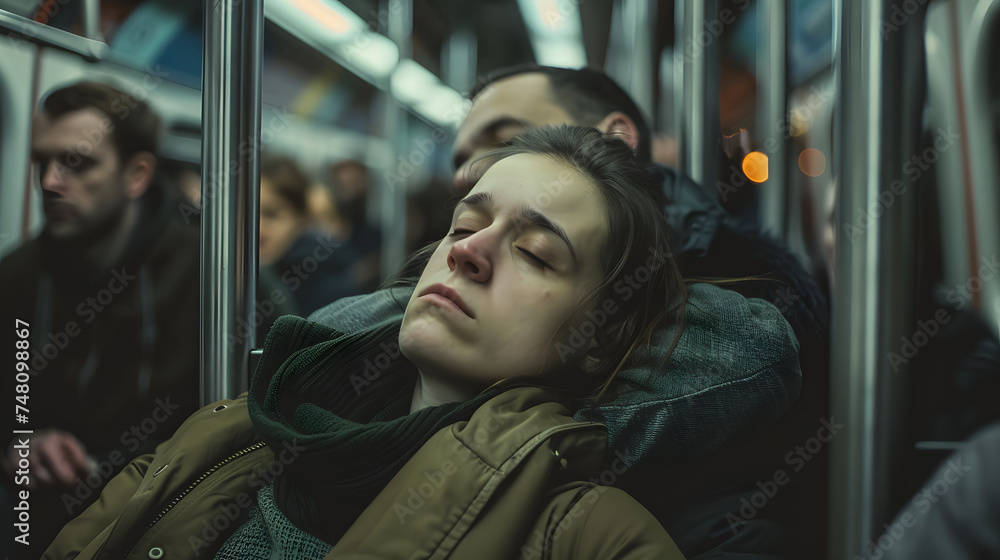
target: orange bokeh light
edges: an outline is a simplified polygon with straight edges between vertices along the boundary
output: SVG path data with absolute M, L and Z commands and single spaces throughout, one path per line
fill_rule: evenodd
M 747 154 L 742 161 L 742 168 L 748 179 L 756 183 L 763 183 L 767 181 L 768 177 L 768 159 L 767 155 L 761 152 L 755 151 Z
M 819 177 L 825 170 L 826 161 L 823 152 L 815 148 L 807 148 L 801 152 L 798 161 L 799 168 L 805 174 L 811 177 Z

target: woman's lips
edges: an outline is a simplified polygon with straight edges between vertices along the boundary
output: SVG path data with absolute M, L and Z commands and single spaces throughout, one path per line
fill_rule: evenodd
M 474 315 L 458 293 L 453 289 L 442 284 L 436 284 L 421 292 L 420 298 L 427 298 L 436 302 L 440 305 L 449 308 L 457 310 L 469 317 L 474 319 Z
M 434 302 L 440 306 L 458 311 L 464 315 L 467 315 L 455 302 L 437 293 L 429 293 L 420 297 L 423 299 Z

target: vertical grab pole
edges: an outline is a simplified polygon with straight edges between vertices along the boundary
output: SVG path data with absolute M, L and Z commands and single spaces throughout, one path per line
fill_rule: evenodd
M 651 120 L 654 114 L 653 85 L 654 67 L 653 63 L 654 43 L 654 30 L 657 5 L 653 0 L 623 0 L 621 20 L 627 45 L 627 60 L 620 61 L 627 75 L 626 79 L 620 81 L 643 112 Z M 651 126 L 655 126 L 655 121 L 650 120 Z
M 831 412 L 844 426 L 845 437 L 831 441 L 829 544 L 828 559 L 849 558 L 863 547 L 873 523 L 874 495 L 874 423 L 877 350 L 877 263 L 879 256 L 877 221 L 866 235 L 851 242 L 838 230 L 837 240 L 834 300 L 844 307 L 834 310 L 832 318 L 832 347 L 831 376 Z M 855 207 L 863 207 L 877 192 L 879 93 L 881 87 L 879 69 L 881 44 L 866 26 L 878 12 L 880 1 L 864 2 L 852 0 L 842 0 L 840 12 L 835 17 L 841 17 L 837 67 L 838 117 L 833 125 L 838 182 L 837 225 L 851 218 Z
M 83 14 L 84 34 L 85 37 L 96 41 L 103 41 L 105 40 L 101 32 L 100 23 L 101 18 L 100 13 L 100 0 L 84 0 L 82 7 Z
M 758 31 L 759 43 L 758 58 L 758 89 L 757 128 L 763 133 L 760 137 L 765 152 L 768 157 L 768 179 L 760 189 L 761 201 L 761 224 L 764 230 L 768 230 L 779 237 L 788 239 L 788 217 L 786 205 L 788 140 L 781 123 L 787 122 L 787 82 L 786 78 L 787 8 L 784 0 L 760 0 L 758 4 Z
M 381 275 L 384 279 L 401 267 L 406 257 L 406 224 L 407 180 L 395 187 L 386 179 L 380 183 L 381 226 L 382 230 Z M 398 46 L 400 62 L 412 56 L 413 4 L 411 0 L 381 0 L 380 4 L 389 16 L 384 32 Z M 407 122 L 409 113 L 392 98 L 391 87 L 387 87 L 385 94 L 385 130 L 393 150 L 393 157 L 389 165 L 394 168 L 399 157 L 407 158 L 412 148 L 407 141 L 409 137 Z
M 676 4 L 677 44 L 674 51 L 675 63 L 679 68 L 681 89 L 681 102 L 677 105 L 679 112 L 676 120 L 679 131 L 679 168 L 705 188 L 714 190 L 717 180 L 720 130 L 719 117 L 719 91 L 720 51 L 719 38 L 706 33 L 706 22 L 718 20 L 719 10 L 719 0 L 678 0 Z
M 255 343 L 255 328 L 249 318 L 256 297 L 259 184 L 258 158 L 261 114 L 261 54 L 263 27 L 263 0 L 216 0 L 204 3 L 202 95 L 202 142 L 201 305 L 201 400 L 203 404 L 234 397 L 246 389 L 249 354 Z
M 916 218 L 917 186 L 906 171 L 908 161 L 918 152 L 924 102 L 923 85 L 923 15 L 915 15 L 895 33 L 883 34 L 882 25 L 894 0 L 841 0 L 838 12 L 837 109 L 834 125 L 835 171 L 838 183 L 836 262 L 832 332 L 831 415 L 845 427 L 831 442 L 830 502 L 828 559 L 873 557 L 884 524 L 889 522 L 893 511 L 895 470 L 905 449 L 905 412 L 913 360 L 903 365 L 891 361 L 890 353 L 900 353 L 901 341 L 913 338 L 917 319 L 915 311 L 916 240 L 919 236 Z

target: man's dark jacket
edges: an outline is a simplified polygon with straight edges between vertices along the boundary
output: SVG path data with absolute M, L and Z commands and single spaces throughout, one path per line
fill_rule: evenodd
M 31 376 L 28 423 L 14 429 L 56 427 L 75 434 L 98 462 L 121 463 L 116 453 L 127 459 L 153 449 L 156 444 L 169 438 L 176 427 L 199 406 L 199 233 L 197 224 L 184 225 L 176 206 L 161 188 L 152 186 L 142 198 L 140 216 L 121 258 L 110 269 L 96 269 L 82 260 L 82 250 L 55 243 L 43 233 L 0 260 L 0 296 L 3 300 L 4 347 L 13 348 L 15 319 L 29 323 Z

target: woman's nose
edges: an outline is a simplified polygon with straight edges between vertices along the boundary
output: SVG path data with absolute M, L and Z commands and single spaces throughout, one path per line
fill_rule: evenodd
M 448 255 L 448 266 L 453 272 L 457 269 L 472 280 L 478 282 L 486 282 L 492 274 L 492 263 L 490 253 L 490 240 L 487 234 L 481 231 L 464 238 L 454 243 Z

